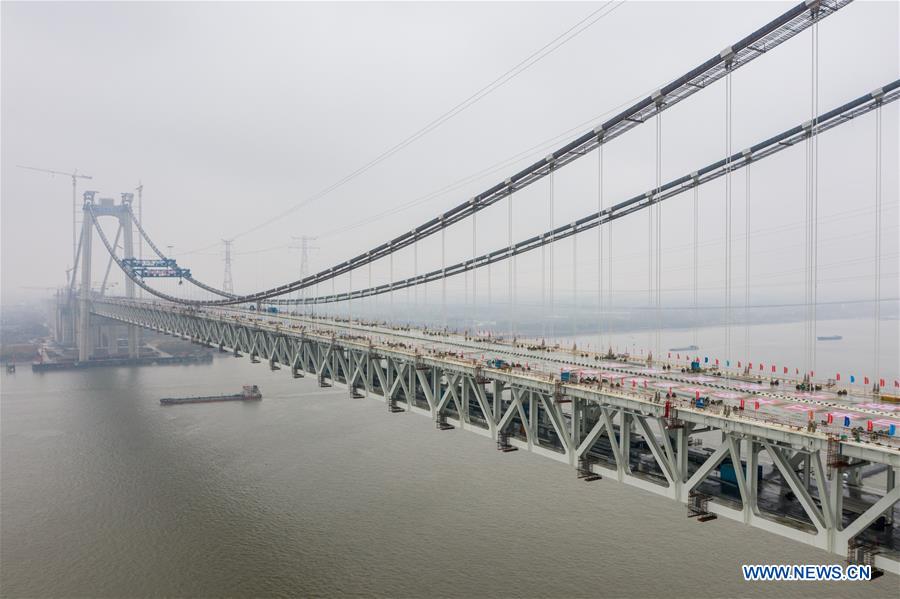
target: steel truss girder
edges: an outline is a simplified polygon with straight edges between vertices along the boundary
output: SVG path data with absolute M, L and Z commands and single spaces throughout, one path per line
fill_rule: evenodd
M 900 487 L 894 487 L 844 527 L 842 514 L 843 478 L 838 475 L 827 481 L 824 456 L 827 452 L 827 440 L 821 435 L 681 408 L 677 415 L 685 427 L 672 432 L 665 428 L 664 405 L 624 392 L 556 384 L 518 373 L 484 368 L 477 365 L 344 339 L 224 319 L 175 306 L 102 297 L 93 302 L 96 315 L 247 354 L 279 364 L 327 376 L 336 384 L 362 384 L 369 397 L 395 398 L 405 403 L 405 409 L 435 418 L 441 414 L 458 427 L 495 439 L 518 417 L 524 430 L 524 440 L 512 436 L 508 443 L 574 466 L 604 437 L 609 440 L 611 466 L 593 462 L 588 467 L 596 473 L 687 504 L 690 493 L 728 456 L 735 469 L 741 507 L 711 502 L 709 509 L 714 513 L 842 555 L 846 554 L 847 544 L 900 499 Z M 765 450 L 798 500 L 813 526 L 807 531 L 781 523 L 762 511 L 757 501 L 759 453 Z M 723 443 L 688 477 L 687 441 L 694 427 L 720 432 Z M 880 450 L 842 442 L 842 455 L 900 470 L 900 452 L 887 448 Z M 653 480 L 629 467 L 632 433 L 642 436 L 650 450 L 644 457 L 658 468 L 664 480 Z M 819 491 L 818 506 L 792 466 L 807 457 Z M 900 575 L 900 562 L 876 554 L 875 565 Z M 559 437 L 559 446 L 548 446 L 539 433 L 542 425 Z M 476 406 L 486 421 L 486 427 L 470 420 L 469 406 Z M 596 421 L 581 435 L 588 408 L 596 415 Z M 417 394 L 425 398 L 428 410 L 417 406 Z M 557 402 L 561 391 L 572 404 Z M 456 409 L 456 415 L 445 413 L 451 403 Z M 491 398 L 484 387 L 491 386 Z

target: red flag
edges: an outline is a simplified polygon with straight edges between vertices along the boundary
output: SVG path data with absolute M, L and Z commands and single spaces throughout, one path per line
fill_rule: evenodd
M 864 384 L 869 384 L 869 379 L 866 375 L 864 378 Z
M 718 367 L 719 363 L 719 359 L 715 359 L 715 365 L 717 365 Z
M 773 364 L 771 367 L 771 370 L 774 374 L 776 371 L 776 366 Z
M 884 379 L 880 379 L 879 384 L 880 387 L 884 387 L 885 386 L 885 382 Z
M 681 353 L 677 354 L 677 359 L 681 360 L 680 359 L 680 354 Z
M 758 401 L 755 401 L 754 405 L 754 409 L 757 410 L 759 409 L 759 405 L 760 405 Z
M 895 380 L 894 383 L 894 387 L 896 388 L 900 388 L 900 380 Z
M 740 399 L 740 409 L 743 410 L 745 406 L 745 401 L 742 397 L 742 399 Z
M 813 421 L 814 419 L 814 412 L 813 410 L 809 410 L 808 413 L 808 419 L 809 421 Z
M 827 416 L 827 422 L 828 424 L 832 424 L 833 422 L 833 414 L 829 413 Z
M 799 375 L 799 368 L 795 368 L 795 374 Z
M 836 380 L 839 381 L 841 380 L 841 376 L 840 373 L 837 373 L 836 376 Z
M 810 376 L 811 378 L 814 377 L 814 371 L 810 371 Z
M 759 364 L 759 369 L 761 372 L 764 368 L 764 365 L 763 364 Z
M 741 368 L 741 361 L 738 361 L 738 365 L 737 363 L 738 368 Z
M 788 369 L 787 367 L 783 367 L 783 374 L 788 374 Z
M 699 399 L 700 397 L 700 393 L 699 391 L 695 391 L 695 399 Z
M 636 381 L 634 380 L 632 380 L 632 387 L 635 388 L 636 386 Z
M 671 358 L 671 352 L 668 353 L 668 358 Z
M 748 364 L 748 368 L 751 369 L 753 368 L 753 363 L 751 362 L 749 363 Z
M 873 422 L 872 420 L 868 420 L 867 423 L 867 431 L 871 432 L 873 429 Z

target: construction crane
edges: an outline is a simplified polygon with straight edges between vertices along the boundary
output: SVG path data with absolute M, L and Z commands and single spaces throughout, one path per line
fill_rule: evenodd
M 78 173 L 77 169 L 70 173 L 54 170 L 20 165 L 16 165 L 20 168 L 57 175 L 61 175 L 71 177 L 72 181 L 72 185 L 73 213 L 72 229 L 73 265 L 77 259 L 77 238 L 76 233 L 77 225 L 76 221 L 77 209 L 77 179 L 92 179 L 92 176 Z

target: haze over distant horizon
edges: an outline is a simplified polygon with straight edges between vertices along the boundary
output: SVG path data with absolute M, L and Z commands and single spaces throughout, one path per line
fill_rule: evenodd
M 604 114 L 664 84 L 767 21 L 794 3 L 624 3 L 526 70 L 387 159 L 319 199 L 308 200 L 475 93 L 604 4 L 598 3 L 302 3 L 4 3 L 2 7 L 2 302 L 19 301 L 48 293 L 41 288 L 61 285 L 71 261 L 71 180 L 19 168 L 17 164 L 92 174 L 78 186 L 113 198 L 144 184 L 144 221 L 149 233 L 202 281 L 222 283 L 221 238 L 234 238 L 234 289 L 244 293 L 298 278 L 297 236 L 317 237 L 309 266 L 315 271 L 362 252 L 481 191 L 602 121 Z M 820 137 L 820 302 L 871 299 L 873 290 L 874 116 L 867 115 Z M 753 167 L 751 178 L 753 301 L 802 300 L 804 153 L 801 145 Z M 827 110 L 897 78 L 898 3 L 855 2 L 820 24 L 820 110 Z M 809 36 L 799 36 L 734 75 L 734 149 L 745 147 L 810 118 Z M 667 181 L 722 157 L 724 149 L 724 86 L 719 83 L 663 114 L 662 181 Z M 604 198 L 607 206 L 654 186 L 655 126 L 648 123 L 605 146 Z M 691 198 L 685 193 L 663 205 L 663 298 L 670 305 L 684 304 L 689 297 Z M 723 293 L 723 181 L 701 189 L 700 293 L 714 304 Z M 615 223 L 615 293 L 622 301 L 645 297 L 647 274 L 646 213 Z M 556 294 L 571 298 L 574 279 L 580 303 L 596 301 L 597 235 L 588 233 L 553 249 Z M 597 159 L 587 156 L 555 175 L 555 225 L 597 210 Z M 890 234 L 898 223 L 898 107 L 884 108 L 884 228 Z M 513 229 L 515 241 L 549 228 L 547 182 L 517 193 Z M 507 244 L 506 203 L 502 202 L 479 215 L 476 245 L 481 252 Z M 518 295 L 524 301 L 540 296 L 540 256 L 534 252 L 518 260 Z M 742 297 L 744 172 L 735 174 L 736 297 Z M 882 297 L 898 297 L 898 237 L 887 233 L 884 240 Z M 447 263 L 472 256 L 472 226 L 464 223 L 447 232 Z M 419 272 L 441 265 L 438 235 L 419 246 Z M 457 276 L 447 284 L 450 300 L 460 302 L 474 281 Z M 433 193 L 530 149 L 519 158 L 442 193 Z M 495 298 L 505 294 L 506 265 L 494 266 Z M 413 274 L 409 252 L 396 260 L 396 278 Z M 388 281 L 387 263 L 372 268 L 375 284 Z M 487 292 L 487 272 L 478 272 L 479 294 Z M 100 248 L 94 255 L 98 273 L 106 264 Z

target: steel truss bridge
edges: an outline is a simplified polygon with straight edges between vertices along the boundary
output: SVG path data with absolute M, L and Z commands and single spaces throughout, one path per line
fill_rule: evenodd
M 272 370 L 289 369 L 294 377 L 315 376 L 320 386 L 345 385 L 353 398 L 371 397 L 385 402 L 390 412 L 407 411 L 431 417 L 438 429 L 458 428 L 488 437 L 502 450 L 523 449 L 567 464 L 583 478 L 606 477 L 686 504 L 699 517 L 722 516 L 842 555 L 859 546 L 875 566 L 900 575 L 900 532 L 894 527 L 895 505 L 900 499 L 900 487 L 894 483 L 900 467 L 898 447 L 872 440 L 838 441 L 826 432 L 756 418 L 734 409 L 693 407 L 690 401 L 664 398 L 659 393 L 598 383 L 563 383 L 554 377 L 520 369 L 492 368 L 458 355 L 462 343 L 439 339 L 429 351 L 409 340 L 409 335 L 371 331 L 371 336 L 362 335 L 360 325 L 299 319 L 268 321 L 240 312 L 204 311 L 148 301 L 105 298 L 94 300 L 93 311 L 98 316 L 176 336 L 268 364 Z M 886 472 L 889 481 L 882 495 L 864 484 L 866 469 Z M 513 360 L 522 353 L 494 347 L 492 351 Z
M 561 380 L 557 366 L 592 366 L 600 356 L 559 355 L 521 345 L 368 325 L 351 319 L 326 321 L 294 312 L 272 318 L 244 310 L 245 306 L 343 303 L 417 286 L 489 267 L 646 210 L 650 216 L 650 290 L 659 311 L 660 203 L 720 178 L 725 178 L 727 214 L 731 211 L 730 181 L 734 172 L 802 143 L 813 149 L 819 135 L 872 112 L 880 128 L 882 108 L 900 98 L 900 80 L 881 82 L 838 105 L 735 153 L 728 136 L 724 157 L 665 183 L 660 178 L 643 194 L 598 206 L 598 210 L 527 239 L 507 243 L 452 265 L 442 257 L 440 267 L 397 280 L 393 275 L 394 255 L 475 216 L 478 212 L 505 199 L 513 211 L 513 197 L 518 192 L 632 130 L 721 80 L 726 83 L 726 113 L 730 119 L 732 73 L 810 28 L 816 37 L 818 22 L 844 8 L 850 0 L 809 0 L 797 5 L 628 108 L 530 166 L 406 232 L 317 273 L 268 289 L 238 295 L 197 280 L 190 270 L 163 253 L 131 210 L 131 194 L 123 194 L 120 204 L 85 193 L 83 224 L 75 258 L 82 271 L 80 288 L 74 273 L 68 290 L 69 338 L 77 344 L 79 361 L 92 359 L 92 330 L 102 318 L 129 324 L 129 355 L 137 353 L 136 328 L 157 330 L 290 370 L 296 378 L 313 374 L 322 386 L 347 385 L 351 396 L 384 399 L 390 411 L 410 411 L 430 416 L 438 429 L 460 428 L 490 437 L 501 450 L 526 449 L 569 465 L 584 479 L 610 478 L 687 504 L 689 514 L 705 521 L 720 515 L 900 574 L 900 532 L 895 524 L 900 453 L 894 427 L 885 430 L 893 411 L 878 401 L 883 390 L 877 378 L 872 390 L 834 401 L 798 396 L 799 418 L 778 417 L 758 405 L 782 400 L 754 387 L 753 377 L 736 371 L 710 383 L 671 370 L 656 347 L 656 371 L 626 360 L 603 364 L 603 370 L 585 380 Z M 816 244 L 816 197 L 807 192 L 807 302 L 815 322 Z M 389 283 L 353 288 L 353 273 L 380 260 L 392 263 Z M 92 238 L 96 232 L 110 257 L 100 294 L 91 289 Z M 202 300 L 159 291 L 148 279 L 176 278 L 209 294 Z M 351 277 L 347 292 L 288 299 L 284 296 L 345 276 Z M 104 289 L 113 263 L 126 277 L 125 298 L 107 297 Z M 833 422 L 831 409 L 869 420 L 868 431 Z M 816 389 L 813 357 L 796 383 L 805 393 Z M 134 258 L 134 230 L 156 255 L 151 259 Z M 118 219 L 119 230 L 111 242 L 99 223 L 104 216 Z M 476 350 L 504 358 L 503 366 L 465 356 Z M 731 283 L 731 239 L 727 237 L 727 284 Z M 815 182 L 817 164 L 807 160 L 808 181 Z M 881 167 L 877 167 L 876 202 L 880 211 Z M 136 288 L 145 289 L 155 300 L 137 300 Z M 534 369 L 515 366 L 523 358 L 540 366 Z M 657 134 L 657 166 L 661 160 Z

